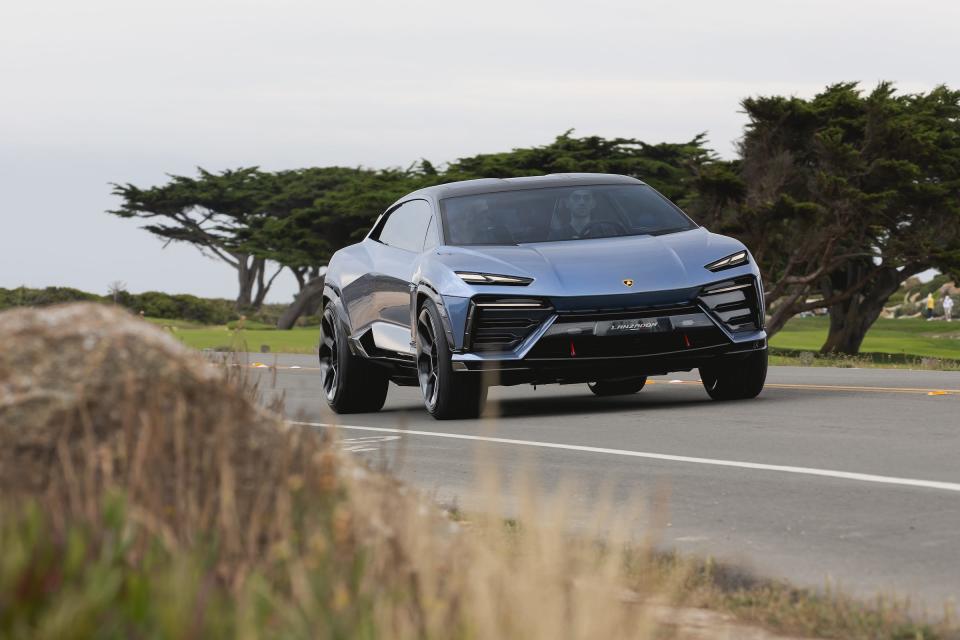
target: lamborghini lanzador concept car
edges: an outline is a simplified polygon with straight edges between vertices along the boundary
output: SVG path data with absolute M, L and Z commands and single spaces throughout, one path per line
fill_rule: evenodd
M 743 243 L 708 232 L 647 184 L 631 177 L 599 174 L 558 174 L 538 177 L 472 180 L 425 188 L 400 199 L 380 217 L 364 240 L 334 254 L 326 274 L 319 353 L 323 390 L 330 406 L 339 413 L 377 411 L 383 406 L 389 382 L 420 387 L 427 410 L 436 418 L 473 417 L 481 411 L 489 385 L 585 383 L 599 396 L 636 393 L 644 386 L 647 376 L 697 368 L 708 394 L 716 400 L 753 398 L 762 390 L 768 367 L 763 298 L 758 268 Z

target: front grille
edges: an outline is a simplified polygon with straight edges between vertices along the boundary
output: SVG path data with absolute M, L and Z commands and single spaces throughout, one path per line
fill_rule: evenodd
M 470 302 L 464 345 L 466 351 L 483 352 L 513 350 L 553 313 L 553 309 L 545 302 L 536 299 L 479 297 Z
M 527 359 L 546 359 L 607 358 L 645 356 L 682 352 L 727 344 L 729 340 L 700 307 L 690 304 L 664 305 L 624 308 L 589 309 L 558 312 L 556 320 L 528 354 Z M 625 335 L 609 334 L 611 321 L 626 320 L 646 320 L 656 320 L 657 328 L 650 332 L 629 333 Z
M 661 317 L 702 312 L 696 305 L 673 305 L 671 306 L 650 306 L 635 308 L 612 308 L 590 309 L 558 312 L 558 323 L 569 322 L 596 321 L 622 319 L 635 319 L 651 317 Z
M 526 360 L 549 359 L 574 360 L 578 358 L 603 358 L 645 356 L 660 354 L 677 353 L 727 344 L 729 341 L 718 328 L 714 327 L 685 332 L 670 332 L 631 336 L 603 337 L 590 335 L 578 336 L 551 335 L 540 339 L 527 356 Z
M 732 333 L 755 331 L 763 326 L 763 311 L 759 306 L 756 282 L 754 278 L 749 276 L 713 284 L 706 287 L 699 293 L 699 299 L 726 328 Z

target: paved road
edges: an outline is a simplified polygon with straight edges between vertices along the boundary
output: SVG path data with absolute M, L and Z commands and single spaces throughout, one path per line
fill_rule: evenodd
M 382 430 L 343 429 L 344 445 L 376 461 L 388 461 L 403 478 L 443 499 L 473 506 L 476 462 L 480 449 L 495 458 L 508 481 L 522 469 L 533 469 L 543 488 L 570 487 L 573 527 L 585 523 L 598 496 L 606 492 L 623 509 L 667 493 L 667 511 L 660 537 L 663 545 L 743 564 L 764 575 L 787 578 L 798 584 L 821 587 L 829 581 L 859 595 L 869 597 L 880 591 L 908 594 L 937 612 L 946 598 L 960 599 L 960 372 L 772 367 L 765 391 L 755 401 L 712 403 L 697 381 L 696 372 L 657 378 L 635 397 L 594 398 L 585 385 L 497 388 L 490 393 L 498 416 L 482 421 L 435 421 L 423 411 L 417 389 L 392 387 L 383 412 L 333 418 L 320 397 L 315 360 L 306 356 L 255 356 L 251 358 L 278 368 L 255 369 L 268 393 L 284 393 L 290 417 L 319 425 L 333 422 Z M 396 429 L 420 432 L 397 438 Z

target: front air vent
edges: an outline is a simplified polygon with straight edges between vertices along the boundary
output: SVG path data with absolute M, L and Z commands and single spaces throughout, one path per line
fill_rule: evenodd
M 700 313 L 701 309 L 695 305 L 690 303 L 679 305 L 669 305 L 634 307 L 616 307 L 570 310 L 558 311 L 558 322 L 597 321 L 621 319 L 634 319 L 650 317 L 660 317 L 694 313 Z
M 478 297 L 471 301 L 468 314 L 464 345 L 465 351 L 484 352 L 513 350 L 553 313 L 552 306 L 538 299 L 520 298 L 500 298 Z
M 748 276 L 713 284 L 703 288 L 698 297 L 705 307 L 732 333 L 756 331 L 763 327 L 763 311 L 760 307 L 756 281 L 753 277 Z

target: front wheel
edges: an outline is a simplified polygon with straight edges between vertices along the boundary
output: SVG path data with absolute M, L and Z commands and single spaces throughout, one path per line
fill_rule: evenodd
M 388 390 L 389 380 L 386 372 L 380 367 L 350 352 L 346 334 L 332 305 L 326 305 L 322 316 L 319 355 L 322 388 L 328 404 L 337 414 L 372 412 L 379 411 L 384 405 Z
M 627 395 L 637 393 L 644 387 L 647 380 L 646 376 L 640 377 L 609 380 L 601 380 L 594 382 L 588 383 L 589 390 L 598 396 L 604 396 Z
M 734 400 L 754 398 L 761 392 L 764 387 L 768 363 L 768 353 L 765 349 L 749 353 L 745 356 L 731 356 L 719 359 L 715 362 L 699 368 L 702 383 L 713 400 Z
M 425 406 L 430 414 L 437 419 L 476 418 L 481 412 L 486 400 L 487 388 L 479 374 L 455 373 L 452 368 L 451 355 L 437 307 L 428 299 L 418 313 L 416 332 L 416 348 L 418 376 Z

